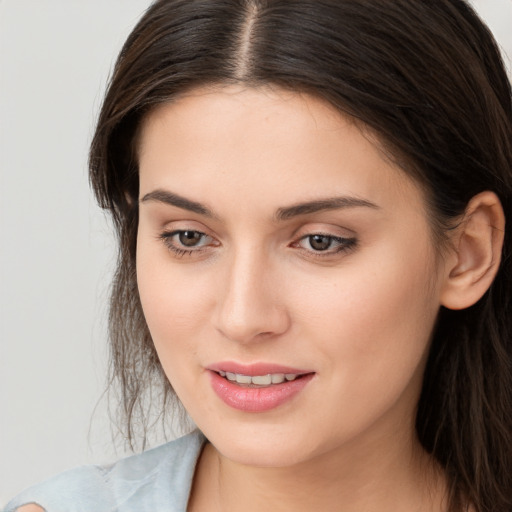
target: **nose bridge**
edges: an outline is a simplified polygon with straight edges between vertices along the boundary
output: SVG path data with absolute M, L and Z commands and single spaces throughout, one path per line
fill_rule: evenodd
M 286 329 L 288 324 L 287 313 L 279 299 L 274 266 L 270 255 L 260 247 L 244 246 L 233 250 L 224 275 L 218 306 L 217 328 L 229 339 L 242 343 L 282 333 Z

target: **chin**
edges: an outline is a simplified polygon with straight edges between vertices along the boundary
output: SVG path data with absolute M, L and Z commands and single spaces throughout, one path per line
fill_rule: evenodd
M 235 463 L 247 466 L 260 467 L 272 467 L 276 468 L 293 466 L 315 456 L 317 449 L 311 445 L 311 438 L 303 433 L 294 433 L 287 429 L 283 429 L 278 425 L 274 425 L 273 428 L 266 430 L 260 426 L 256 432 L 252 429 L 242 429 L 238 432 L 232 429 L 221 432 L 214 432 L 210 435 L 203 431 L 212 444 L 221 455 Z

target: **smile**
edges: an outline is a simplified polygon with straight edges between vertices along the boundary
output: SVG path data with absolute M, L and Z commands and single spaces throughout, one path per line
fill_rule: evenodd
M 301 375 L 290 373 L 286 374 L 282 373 L 278 373 L 262 375 L 257 375 L 253 376 L 229 372 L 219 371 L 218 374 L 222 377 L 227 379 L 228 381 L 233 382 L 242 386 L 253 387 L 266 387 L 277 384 L 281 384 L 286 381 L 288 382 L 293 381 Z
M 310 382 L 314 379 L 316 372 L 291 368 L 278 365 L 260 364 L 246 366 L 233 363 L 222 363 L 208 368 L 212 390 L 223 402 L 231 408 L 248 413 L 262 413 L 282 406 L 304 392 Z

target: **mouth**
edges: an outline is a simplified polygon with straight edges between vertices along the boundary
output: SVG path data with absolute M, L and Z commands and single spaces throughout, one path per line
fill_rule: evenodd
M 242 387 L 251 388 L 263 388 L 284 383 L 285 382 L 291 382 L 301 378 L 308 374 L 304 373 L 272 373 L 261 375 L 248 375 L 220 370 L 216 372 L 220 377 L 224 378 L 230 382 Z
M 314 379 L 316 372 L 274 364 L 260 363 L 245 365 L 233 362 L 225 362 L 209 366 L 210 382 L 213 390 L 222 401 L 230 407 L 245 412 L 257 413 L 269 411 L 290 402 L 298 395 L 302 395 L 304 390 Z

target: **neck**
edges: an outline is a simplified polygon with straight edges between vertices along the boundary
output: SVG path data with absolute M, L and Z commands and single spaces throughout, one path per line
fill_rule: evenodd
M 243 465 L 225 458 L 210 444 L 206 445 L 199 462 L 188 512 L 242 510 L 246 512 L 255 512 L 272 508 L 273 512 L 288 511 L 334 510 L 345 512 L 441 512 L 447 507 L 443 502 L 445 488 L 442 474 L 430 457 L 421 447 L 416 439 L 409 436 L 408 442 L 404 442 L 403 432 L 397 432 L 394 436 L 385 440 L 379 439 L 354 441 L 351 445 L 330 451 L 289 467 L 258 467 Z

